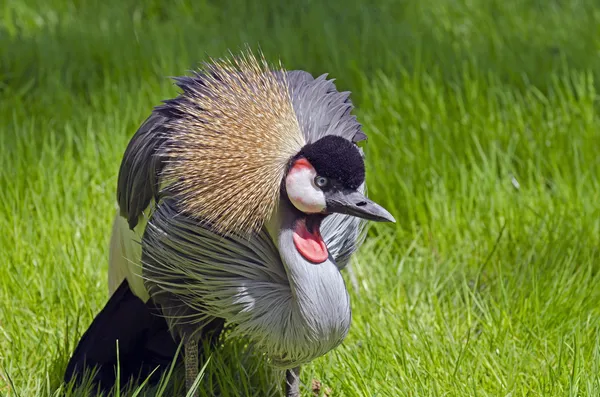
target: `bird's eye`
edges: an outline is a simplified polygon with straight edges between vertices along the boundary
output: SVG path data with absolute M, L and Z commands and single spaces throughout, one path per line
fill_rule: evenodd
M 324 188 L 328 183 L 329 182 L 327 178 L 322 176 L 316 176 L 314 182 L 315 180 L 315 184 L 320 188 Z

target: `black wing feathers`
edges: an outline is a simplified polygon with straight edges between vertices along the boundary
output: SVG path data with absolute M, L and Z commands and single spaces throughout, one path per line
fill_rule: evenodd
M 130 141 L 126 150 L 121 164 L 118 178 L 117 197 L 121 216 L 126 218 L 131 229 L 137 225 L 139 217 L 148 206 L 153 198 L 157 197 L 159 190 L 158 177 L 163 165 L 159 150 L 166 138 L 165 131 L 163 125 L 166 117 L 154 112 L 141 126 Z
M 177 346 L 170 333 L 166 321 L 159 313 L 159 308 L 150 302 L 145 303 L 132 293 L 126 281 L 123 281 L 102 310 L 95 318 L 90 326 L 81 338 L 68 364 L 64 377 L 65 383 L 74 379 L 83 380 L 84 371 L 94 368 L 98 371 L 93 379 L 93 383 L 99 386 L 102 391 L 109 391 L 116 383 L 117 349 L 117 340 L 119 348 L 119 362 L 121 386 L 125 385 L 131 378 L 145 380 L 156 367 L 160 367 L 151 378 L 150 384 L 159 379 L 160 374 L 170 366 L 177 350 Z

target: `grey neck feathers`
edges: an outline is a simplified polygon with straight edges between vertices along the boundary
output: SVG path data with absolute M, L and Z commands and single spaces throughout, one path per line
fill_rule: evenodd
M 324 354 L 342 342 L 349 330 L 351 319 L 351 314 L 349 298 L 345 283 L 331 255 L 324 263 L 315 264 L 308 261 L 298 252 L 293 242 L 293 226 L 298 217 L 303 216 L 291 207 L 291 203 L 283 199 L 267 228 L 280 254 L 289 282 L 292 297 L 290 318 L 294 331 L 302 339 L 301 345 L 305 343 L 312 343 L 318 346 L 319 355 Z

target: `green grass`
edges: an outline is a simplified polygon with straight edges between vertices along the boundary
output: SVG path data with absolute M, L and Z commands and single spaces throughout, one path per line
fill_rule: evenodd
M 120 160 L 128 140 L 155 104 L 177 92 L 166 76 L 181 75 L 209 56 L 221 56 L 248 43 L 260 46 L 270 60 L 281 58 L 286 67 L 332 74 L 341 90 L 352 90 L 358 116 L 369 136 L 367 177 L 371 195 L 396 215 L 397 226 L 375 224 L 354 265 L 359 291 L 352 291 L 353 325 L 345 344 L 305 368 L 302 377 L 309 397 L 312 378 L 338 396 L 600 396 L 600 125 L 598 99 L 600 72 L 600 9 L 594 1 L 478 0 L 379 1 L 376 5 L 360 0 L 260 2 L 238 0 L 222 5 L 215 1 L 85 1 L 7 1 L 0 5 L 0 396 L 82 395 L 61 384 L 62 373 L 78 338 L 107 299 L 107 260 L 110 225 L 115 209 L 115 185 Z M 238 342 L 214 350 L 200 386 L 204 395 L 278 395 L 280 375 Z

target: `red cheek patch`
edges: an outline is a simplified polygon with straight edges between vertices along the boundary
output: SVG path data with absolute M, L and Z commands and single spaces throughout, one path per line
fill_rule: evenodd
M 329 254 L 326 246 L 318 228 L 313 234 L 308 230 L 304 219 L 299 219 L 294 226 L 293 239 L 294 245 L 300 254 L 307 260 L 316 264 L 322 263 L 328 259 Z
M 296 171 L 298 171 L 304 169 L 313 169 L 312 165 L 310 163 L 307 159 L 303 158 L 299 158 L 301 159 L 296 160 L 293 165 L 291 171 L 291 172 Z

